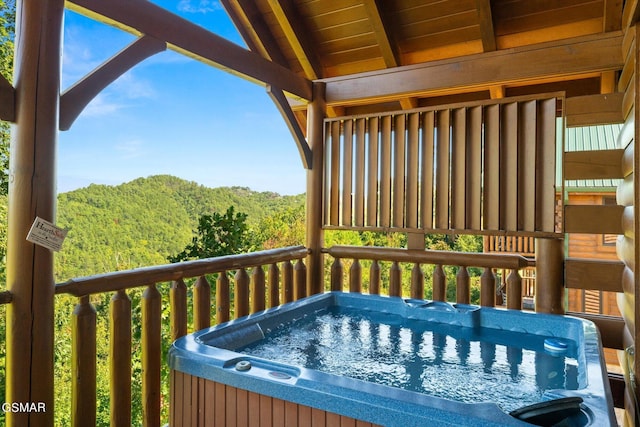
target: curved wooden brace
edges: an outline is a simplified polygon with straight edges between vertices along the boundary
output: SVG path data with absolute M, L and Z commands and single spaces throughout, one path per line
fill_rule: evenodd
M 60 117 L 59 126 L 60 130 L 67 130 L 92 99 L 110 84 L 127 71 L 145 59 L 166 49 L 166 43 L 150 36 L 145 35 L 132 43 L 73 85 L 62 94 L 60 102 Z
M 282 90 L 273 87 L 269 85 L 267 88 L 267 92 L 283 117 L 297 145 L 302 161 L 303 165 L 306 169 L 310 169 L 312 166 L 312 153 L 302 130 L 299 125 L 289 104 Z
M 11 122 L 15 122 L 15 90 L 11 84 L 3 77 L 5 76 L 0 75 L 0 120 L 3 120 Z

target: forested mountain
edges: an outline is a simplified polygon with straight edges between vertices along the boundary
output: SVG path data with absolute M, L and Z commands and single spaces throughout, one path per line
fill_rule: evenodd
M 58 195 L 57 225 L 69 230 L 62 249 L 56 256 L 56 281 L 61 282 L 70 278 L 132 268 L 166 263 L 168 256 L 178 253 L 190 242 L 201 215 L 225 212 L 228 207 L 234 206 L 236 212 L 247 213 L 247 224 L 255 236 L 256 249 L 261 249 L 260 237 L 263 233 L 262 229 L 273 223 L 273 217 L 285 212 L 303 212 L 304 195 L 284 196 L 271 192 L 256 192 L 244 187 L 230 187 L 210 188 L 172 176 L 160 175 L 137 179 L 117 186 L 95 185 Z

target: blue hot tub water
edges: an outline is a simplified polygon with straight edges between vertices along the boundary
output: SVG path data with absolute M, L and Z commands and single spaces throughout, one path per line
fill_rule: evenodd
M 534 403 L 569 396 L 580 396 L 584 401 L 578 425 L 610 425 L 615 421 L 598 334 L 593 323 L 573 318 L 416 300 L 334 292 L 307 298 L 189 335 L 176 341 L 170 351 L 170 364 L 172 368 L 189 374 L 302 404 L 387 426 L 432 425 L 528 425 L 507 415 L 511 410 Z
M 544 350 L 544 336 L 501 330 L 473 328 L 402 318 L 396 314 L 374 312 L 349 308 L 331 307 L 280 325 L 273 330 L 265 331 L 266 337 L 241 348 L 230 348 L 240 353 L 282 363 L 402 389 L 466 403 L 494 402 L 507 412 L 523 406 L 540 402 L 545 391 L 555 389 L 578 390 L 578 366 L 575 341 L 566 340 L 572 349 L 571 353 L 561 355 L 551 354 Z

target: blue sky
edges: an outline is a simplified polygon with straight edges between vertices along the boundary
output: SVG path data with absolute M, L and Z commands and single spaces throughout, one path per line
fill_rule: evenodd
M 150 58 L 139 64 L 98 95 L 68 130 L 60 133 L 58 149 L 58 192 L 65 192 L 94 183 L 113 185 L 156 174 L 170 174 L 211 187 L 239 185 L 259 191 L 275 191 L 282 194 L 298 194 L 305 191 L 305 172 L 294 142 L 282 118 L 262 87 L 167 50 Z M 65 21 L 62 86 L 64 90 L 133 40 L 133 36 L 67 10 Z M 242 40 L 217 0 L 153 0 L 159 5 L 213 31 L 217 34 L 243 46 Z

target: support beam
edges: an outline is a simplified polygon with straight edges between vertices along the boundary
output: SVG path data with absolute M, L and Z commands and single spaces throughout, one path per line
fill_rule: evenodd
M 280 112 L 286 123 L 293 137 L 300 154 L 303 165 L 305 169 L 310 169 L 312 166 L 312 155 L 311 150 L 289 104 L 284 94 L 281 90 L 267 86 L 267 92 L 274 103 Z
M 193 58 L 255 82 L 280 88 L 291 95 L 307 100 L 312 99 L 311 82 L 280 65 L 263 58 L 257 53 L 245 49 L 146 0 L 113 0 L 106 2 L 102 0 L 69 0 L 67 4 L 69 9 L 138 35 L 145 34 L 166 42 L 169 48 Z
M 276 0 L 267 0 L 280 26 L 283 30 L 286 38 L 294 52 L 307 78 L 311 80 L 314 80 L 322 77 L 322 68 L 319 60 L 315 54 L 314 43 L 309 37 L 310 32 L 303 25 L 302 19 L 294 8 L 293 2 Z
M 379 0 L 364 0 L 364 6 L 370 21 L 373 28 L 373 32 L 375 36 L 387 69 L 388 68 L 396 67 L 401 64 L 399 52 L 392 31 L 393 25 L 385 20 L 385 17 L 391 16 L 380 10 L 383 6 Z
M 616 32 L 588 36 L 468 56 L 460 58 L 450 59 L 340 77 L 324 79 L 327 85 L 326 100 L 327 104 L 353 104 L 388 101 L 409 93 L 413 96 L 430 95 L 453 90 L 471 90 L 485 88 L 489 86 L 514 84 L 530 78 L 542 79 L 584 75 L 590 73 L 622 69 L 622 33 Z
M 306 245 L 311 254 L 307 257 L 307 295 L 323 292 L 323 280 L 324 270 L 322 249 L 324 245 L 324 235 L 322 227 L 323 221 L 323 188 L 324 146 L 324 122 L 325 116 L 324 89 L 324 83 L 314 83 L 313 88 L 314 95 L 313 100 L 308 106 L 308 128 L 307 133 L 313 157 L 313 163 L 311 168 L 307 170 L 307 178 L 306 229 Z
M 221 3 L 234 22 L 243 39 L 251 51 L 257 52 L 274 62 L 287 67 L 287 61 L 258 8 L 254 0 L 221 0 Z
M 497 48 L 491 8 L 490 0 L 476 0 L 476 5 L 478 13 L 478 17 L 483 48 L 484 53 L 485 52 L 495 51 Z
M 19 0 L 17 4 L 15 67 L 16 107 L 16 126 L 12 135 L 10 153 L 7 261 L 7 289 L 12 293 L 12 302 L 7 307 L 6 402 L 45 402 L 46 412 L 10 412 L 6 414 L 7 426 L 53 426 L 54 386 L 53 381 L 54 305 L 53 255 L 50 250 L 33 244 L 25 239 L 36 216 L 54 222 L 56 203 L 55 173 L 60 87 L 61 48 L 64 0 Z
M 95 96 L 124 73 L 145 59 L 166 49 L 166 43 L 149 36 L 144 36 L 138 39 L 94 70 L 63 93 L 60 108 L 60 130 L 68 130 L 77 117 Z

